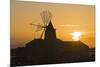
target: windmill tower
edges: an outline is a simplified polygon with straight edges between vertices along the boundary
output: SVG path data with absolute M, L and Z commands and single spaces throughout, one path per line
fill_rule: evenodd
M 37 26 L 37 31 L 41 31 L 42 30 L 40 37 L 41 40 L 44 34 L 44 40 L 52 40 L 56 39 L 56 32 L 51 21 L 52 15 L 49 11 L 44 11 L 40 13 L 41 17 L 43 21 L 43 25 L 38 25 L 31 23 L 31 25 L 33 25 Z

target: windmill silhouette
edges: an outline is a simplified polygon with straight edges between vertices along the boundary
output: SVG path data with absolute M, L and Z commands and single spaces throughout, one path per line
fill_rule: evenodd
M 44 11 L 40 13 L 43 23 L 43 25 L 39 24 L 35 24 L 31 23 L 30 25 L 38 26 L 37 27 L 36 33 L 37 31 L 41 31 L 42 30 L 40 37 L 41 40 L 44 34 L 44 39 L 47 40 L 52 40 L 56 39 L 56 32 L 53 26 L 51 21 L 52 15 L 50 11 L 46 10 L 47 11 Z

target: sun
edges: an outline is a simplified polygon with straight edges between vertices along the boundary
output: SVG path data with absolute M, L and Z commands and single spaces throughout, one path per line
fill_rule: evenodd
M 75 41 L 79 41 L 82 34 L 81 32 L 73 32 L 72 35 L 72 39 Z

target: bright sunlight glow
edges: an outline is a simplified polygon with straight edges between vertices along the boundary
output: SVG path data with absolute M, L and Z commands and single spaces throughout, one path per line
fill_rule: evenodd
M 79 41 L 80 39 L 80 37 L 82 33 L 80 32 L 73 32 L 72 35 L 72 39 L 75 41 Z

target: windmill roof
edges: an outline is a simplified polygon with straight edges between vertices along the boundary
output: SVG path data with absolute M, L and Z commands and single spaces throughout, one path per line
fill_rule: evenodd
M 50 21 L 48 25 L 49 28 L 54 28 L 52 22 Z

